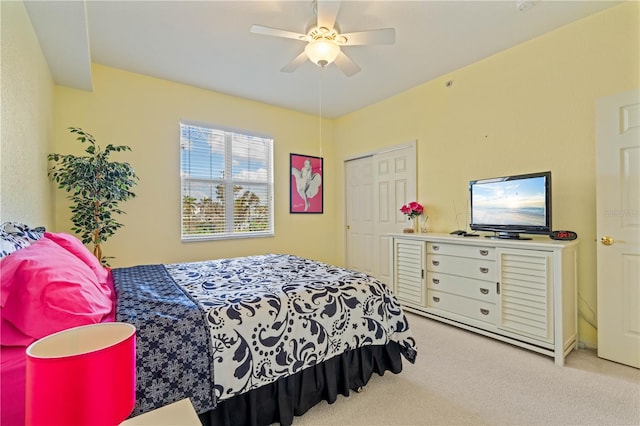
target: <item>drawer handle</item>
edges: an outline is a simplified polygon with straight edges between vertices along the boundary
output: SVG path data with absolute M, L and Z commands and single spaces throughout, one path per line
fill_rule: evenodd
M 485 256 L 486 256 L 490 253 L 489 252 L 488 250 L 481 250 L 479 251 L 480 255 Z
M 433 298 L 432 296 L 434 302 L 436 302 L 436 303 L 440 301 L 440 298 L 438 297 L 433 296 Z
M 439 284 L 440 280 L 438 279 L 433 278 L 432 281 L 434 284 Z
M 481 273 L 485 273 L 485 274 L 489 272 L 489 268 L 484 267 L 480 267 L 479 269 Z
M 432 263 L 434 266 L 438 266 L 440 262 L 438 261 L 433 260 Z
M 481 314 L 486 315 L 488 315 L 490 311 L 487 309 L 483 309 L 481 308 L 480 310 Z
M 480 288 L 480 292 L 483 294 L 488 294 L 489 292 L 489 290 L 484 288 Z
M 439 250 L 439 246 L 437 245 L 432 245 L 432 247 L 434 251 L 438 251 Z

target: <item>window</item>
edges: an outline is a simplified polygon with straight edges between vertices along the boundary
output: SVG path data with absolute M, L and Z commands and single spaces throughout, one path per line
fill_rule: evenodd
M 268 236 L 274 236 L 273 217 L 273 140 L 270 138 L 205 126 L 180 123 L 181 171 L 181 196 L 182 200 L 181 233 L 183 241 Z

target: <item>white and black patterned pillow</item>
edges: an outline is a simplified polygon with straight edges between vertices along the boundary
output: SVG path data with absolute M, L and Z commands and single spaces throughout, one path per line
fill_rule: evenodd
M 42 227 L 30 228 L 29 226 L 19 222 L 5 222 L 0 227 L 0 259 L 5 257 L 18 250 L 27 247 L 41 238 L 44 234 L 46 228 Z

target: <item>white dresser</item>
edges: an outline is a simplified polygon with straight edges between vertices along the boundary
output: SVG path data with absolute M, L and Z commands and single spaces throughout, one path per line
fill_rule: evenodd
M 455 236 L 444 234 L 392 234 L 391 239 L 391 274 L 394 292 L 401 303 L 407 310 L 544 354 L 554 357 L 556 364 L 563 365 L 565 356 L 577 345 L 577 288 L 576 271 L 577 241 L 560 242 L 544 238 L 529 240 L 510 240 Z

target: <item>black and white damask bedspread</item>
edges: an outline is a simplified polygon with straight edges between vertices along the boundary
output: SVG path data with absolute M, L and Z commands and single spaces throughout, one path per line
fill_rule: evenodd
M 407 321 L 398 302 L 385 284 L 365 274 L 290 255 L 261 255 L 248 257 L 164 265 L 169 275 L 204 309 L 211 336 L 215 373 L 215 393 L 218 400 L 223 400 L 273 382 L 350 350 L 369 345 L 385 345 L 392 341 L 398 342 L 407 361 L 414 362 L 416 355 L 416 346 Z

